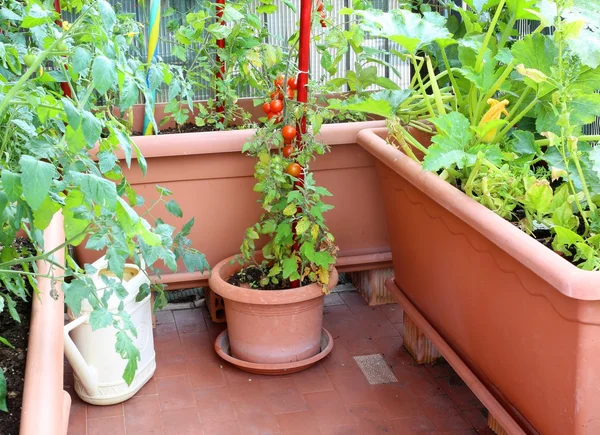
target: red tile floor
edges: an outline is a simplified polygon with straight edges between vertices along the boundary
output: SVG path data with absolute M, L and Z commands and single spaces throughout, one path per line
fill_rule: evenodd
M 157 368 L 154 377 L 135 397 L 122 404 L 105 407 L 86 405 L 72 392 L 72 373 L 66 368 L 65 387 L 73 399 L 68 435 L 133 435 L 152 434 L 177 435 L 196 434 L 200 435 L 273 434 L 292 435 L 443 434 L 462 435 L 493 434 L 487 427 L 486 410 L 446 362 L 418 367 L 402 347 L 403 312 L 398 305 L 369 307 L 357 292 L 345 292 L 329 296 L 324 316 L 324 325 L 335 338 L 335 346 L 331 354 L 320 363 L 304 372 L 274 377 L 249 374 L 235 368 L 217 357 L 213 349 L 213 341 L 224 326 L 212 323 L 205 309 L 157 312 L 155 338 Z M 389 384 L 370 385 L 352 356 L 382 354 L 399 382 Z

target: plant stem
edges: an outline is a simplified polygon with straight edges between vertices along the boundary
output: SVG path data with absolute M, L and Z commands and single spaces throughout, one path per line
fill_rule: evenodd
M 426 105 L 429 111 L 431 116 L 434 117 L 435 113 L 429 99 L 424 87 L 422 79 L 420 73 L 420 69 L 417 69 L 417 65 L 415 60 L 414 57 L 412 59 L 413 65 L 415 68 L 415 75 L 420 86 L 421 92 L 423 96 Z
M 506 135 L 514 125 L 518 122 L 536 105 L 538 100 L 536 96 L 530 103 L 527 107 L 514 118 L 509 123 L 501 132 L 497 134 L 493 141 L 496 142 Z
M 443 60 L 451 83 L 456 97 L 456 106 L 462 106 L 462 96 L 455 78 L 451 67 L 444 48 L 442 48 L 441 51 Z
M 426 56 L 426 60 L 427 70 L 430 77 L 433 77 L 430 81 L 438 112 L 442 115 L 446 114 L 445 108 L 442 100 L 439 88 L 437 81 L 434 76 L 435 74 L 431 60 L 429 56 Z

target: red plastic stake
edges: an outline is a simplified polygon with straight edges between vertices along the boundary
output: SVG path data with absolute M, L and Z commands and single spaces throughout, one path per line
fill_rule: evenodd
M 219 21 L 222 26 L 226 25 L 225 21 L 222 18 L 225 5 L 225 0 L 217 0 L 217 5 L 216 14 Z M 216 61 L 220 66 L 216 74 L 216 79 L 222 80 L 224 76 L 225 72 L 225 61 L 221 60 L 218 54 L 216 56 Z M 217 45 L 219 49 L 225 49 L 225 39 L 217 39 Z M 217 108 L 216 107 L 217 112 L 224 112 L 223 102 L 219 101 Z M 224 121 L 224 117 L 222 117 L 222 122 Z
M 54 0 L 54 6 L 55 10 L 59 15 L 59 19 L 56 20 L 56 24 L 62 28 L 62 24 L 63 24 L 61 17 L 60 19 L 61 9 L 60 4 L 60 0 Z M 69 98 L 71 98 L 72 94 L 71 95 L 71 90 L 67 82 L 61 82 L 61 84 L 60 85 L 64 95 Z M 69 69 L 67 65 L 65 65 L 65 69 Z
M 301 0 L 300 15 L 299 50 L 298 70 L 299 70 L 297 81 L 297 101 L 301 103 L 307 103 L 308 95 L 308 79 L 310 63 L 310 42 L 311 24 L 312 0 Z M 300 150 L 302 149 L 302 138 L 306 131 L 306 117 L 304 113 L 298 124 L 296 141 Z M 304 180 L 304 173 L 300 172 L 299 179 L 295 184 L 296 189 L 302 185 Z M 296 288 L 300 286 L 300 280 L 291 281 L 291 287 Z M 297 240 L 294 245 L 294 251 L 299 251 Z M 292 229 L 295 233 L 295 223 Z

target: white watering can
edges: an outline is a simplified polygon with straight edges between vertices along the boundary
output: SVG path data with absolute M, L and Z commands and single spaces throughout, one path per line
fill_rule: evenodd
M 130 398 L 150 380 L 154 373 L 156 366 L 152 327 L 152 312 L 150 295 L 140 302 L 134 301 L 141 285 L 150 283 L 146 275 L 135 265 L 126 263 L 122 284 L 129 294 L 123 301 L 125 311 L 129 314 L 137 332 L 137 337 L 134 342 L 141 356 L 135 376 L 131 385 L 127 385 L 122 376 L 127 363 L 115 350 L 116 336 L 116 329 L 112 326 L 93 331 L 88 321 L 92 308 L 87 300 L 82 301 L 80 317 L 76 317 L 68 310 L 69 319 L 72 321 L 64 327 L 64 342 L 65 354 L 74 371 L 74 387 L 77 394 L 83 401 L 96 405 L 109 405 L 122 402 Z M 91 278 L 97 288 L 106 287 L 100 275 L 116 278 L 108 269 L 108 263 L 104 256 L 93 264 L 97 272 Z M 114 293 L 108 301 L 108 311 L 116 312 L 121 301 Z M 98 295 L 102 297 L 102 290 L 98 290 Z

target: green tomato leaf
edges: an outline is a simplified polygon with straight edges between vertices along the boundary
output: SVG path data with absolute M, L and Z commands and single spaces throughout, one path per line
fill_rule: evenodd
M 91 200 L 95 203 L 104 206 L 111 210 L 115 209 L 117 198 L 118 197 L 115 184 L 107 180 L 92 174 L 76 173 L 72 175 L 74 181 L 81 189 L 86 198 Z
M 111 60 L 104 56 L 99 56 L 94 59 L 92 67 L 92 74 L 94 87 L 101 95 L 107 92 L 117 81 L 117 72 L 115 63 Z
M 64 295 L 64 300 L 75 316 L 79 316 L 81 312 L 81 305 L 82 301 L 87 300 L 91 293 L 93 288 L 94 288 L 92 284 L 83 279 L 77 279 L 69 283 L 64 282 L 62 288 Z
M 84 48 L 80 46 L 75 48 L 72 60 L 72 69 L 75 74 L 79 74 L 90 66 L 92 59 L 91 53 Z
M 165 203 L 165 207 L 168 212 L 173 215 L 177 217 L 182 218 L 183 217 L 183 213 L 180 207 L 175 200 L 171 199 Z
M 124 331 L 118 331 L 116 335 L 116 340 L 115 349 L 123 359 L 128 361 L 123 374 L 123 378 L 126 382 L 128 386 L 131 384 L 134 378 L 140 358 L 140 352 L 129 335 Z
M 22 193 L 21 175 L 13 173 L 7 169 L 3 169 L 1 172 L 1 176 L 2 186 L 7 198 L 9 202 L 14 202 L 18 201 Z
M 0 411 L 8 412 L 7 406 L 6 404 L 7 386 L 5 376 L 3 371 L 0 367 Z
M 83 134 L 85 138 L 86 142 L 88 146 L 93 147 L 100 138 L 102 130 L 102 125 L 101 121 L 94 116 L 91 112 L 86 111 L 83 113 L 82 128 Z
M 51 188 L 53 179 L 56 173 L 54 165 L 38 160 L 31 156 L 23 155 L 19 161 L 21 168 L 22 175 L 21 179 L 23 190 L 23 196 L 33 211 L 39 209 Z
M 89 322 L 93 332 L 99 329 L 107 327 L 112 325 L 113 315 L 103 307 L 97 307 L 90 313 Z

